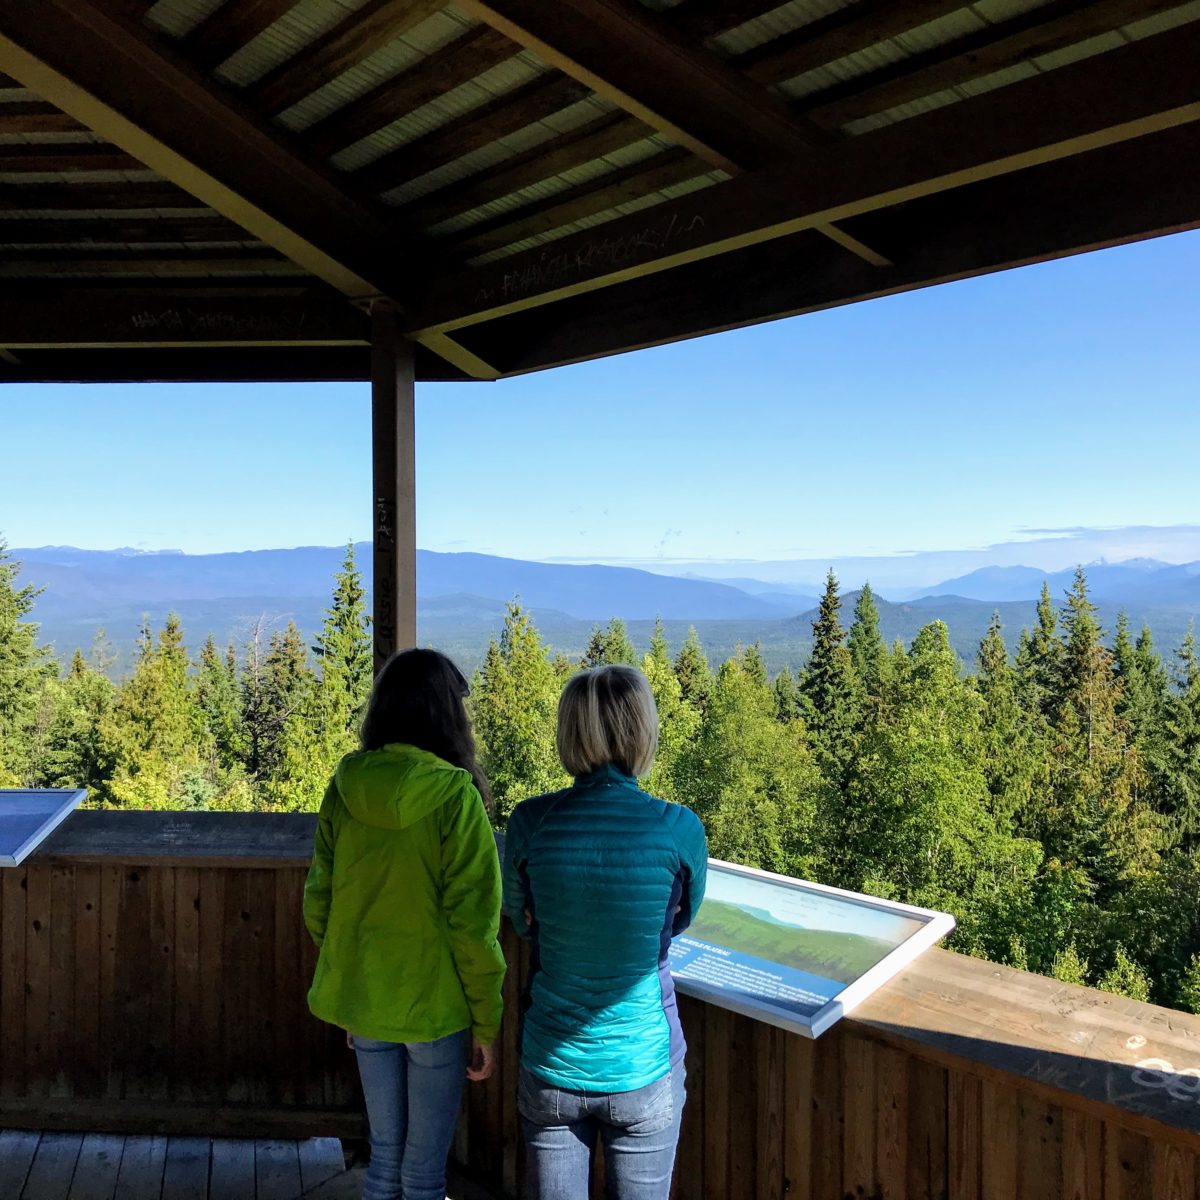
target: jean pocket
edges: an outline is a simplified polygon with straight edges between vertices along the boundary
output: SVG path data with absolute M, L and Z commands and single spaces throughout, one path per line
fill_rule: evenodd
M 518 1111 L 522 1117 L 534 1124 L 541 1125 L 553 1125 L 559 1123 L 559 1089 L 539 1078 L 525 1068 L 521 1068 L 518 1084 Z
M 609 1118 L 611 1123 L 634 1135 L 659 1133 L 669 1128 L 674 1120 L 674 1100 L 672 1076 L 669 1072 L 663 1078 L 641 1088 L 626 1092 L 611 1094 L 609 1098 Z

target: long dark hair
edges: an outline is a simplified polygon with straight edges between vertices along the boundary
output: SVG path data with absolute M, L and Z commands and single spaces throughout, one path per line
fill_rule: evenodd
M 470 691 L 467 679 L 449 657 L 431 649 L 410 649 L 391 654 L 376 678 L 361 728 L 361 749 L 373 751 L 393 742 L 407 744 L 429 752 L 470 773 L 490 814 L 491 797 L 487 779 L 477 761 L 475 744 L 464 701 Z

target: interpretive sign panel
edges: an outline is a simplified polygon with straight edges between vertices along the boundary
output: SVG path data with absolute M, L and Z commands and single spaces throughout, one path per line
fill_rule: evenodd
M 57 789 L 0 789 L 0 867 L 17 866 L 86 798 L 85 790 Z
M 675 939 L 670 951 L 670 966 L 680 992 L 807 1036 L 816 1037 L 954 928 L 953 916 L 711 860 L 706 895 L 698 916 L 686 932 Z

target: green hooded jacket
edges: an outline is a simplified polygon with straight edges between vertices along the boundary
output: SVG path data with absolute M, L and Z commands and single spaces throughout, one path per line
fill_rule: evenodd
M 468 1028 L 481 1043 L 493 1042 L 500 1027 L 505 963 L 497 940 L 501 889 L 496 845 L 482 799 L 468 772 L 413 746 L 392 744 L 378 750 L 351 753 L 340 761 L 320 808 L 313 860 L 306 882 L 303 906 L 305 922 L 320 951 L 308 1003 L 316 1017 L 366 1038 L 404 1043 L 431 1041 Z

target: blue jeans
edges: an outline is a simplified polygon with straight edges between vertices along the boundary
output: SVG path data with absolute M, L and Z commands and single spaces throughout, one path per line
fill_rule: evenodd
M 366 1103 L 371 1139 L 371 1157 L 362 1200 L 445 1200 L 446 1165 L 461 1104 L 469 1051 L 470 1031 L 465 1030 L 432 1042 L 403 1044 L 353 1037 Z
M 607 1195 L 612 1200 L 668 1200 L 682 1113 L 685 1101 L 684 1067 L 681 1062 L 670 1073 L 642 1088 L 620 1093 L 587 1093 L 557 1088 L 523 1068 L 520 1073 L 518 1105 L 527 1144 L 530 1188 L 537 1200 L 581 1200 L 589 1195 L 592 1160 L 598 1140 L 603 1146 Z

